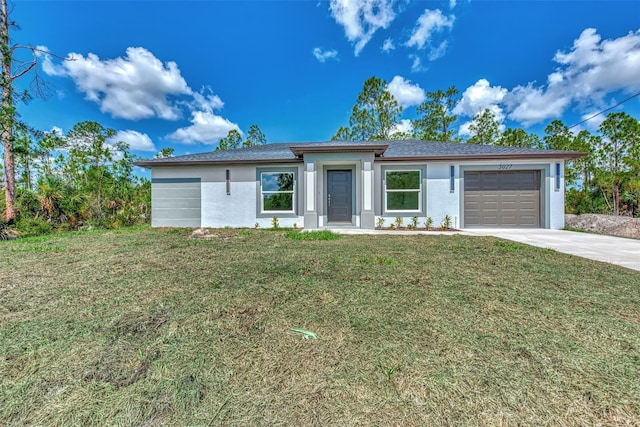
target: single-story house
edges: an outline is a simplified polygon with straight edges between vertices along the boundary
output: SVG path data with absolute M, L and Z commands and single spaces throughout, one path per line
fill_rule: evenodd
M 406 225 L 416 215 L 422 225 L 429 216 L 437 227 L 448 214 L 454 228 L 562 228 L 564 224 L 564 161 L 583 156 L 579 152 L 438 142 L 402 141 L 291 143 L 274 143 L 251 147 L 138 161 L 136 165 L 152 169 L 152 227 L 271 227 L 273 217 L 277 217 L 280 226 L 319 229 L 330 227 L 374 229 L 381 217 L 388 226 L 400 216 Z

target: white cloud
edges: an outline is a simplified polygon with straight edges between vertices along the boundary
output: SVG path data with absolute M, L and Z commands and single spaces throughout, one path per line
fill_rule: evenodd
M 387 86 L 387 90 L 393 95 L 401 107 L 405 108 L 421 104 L 425 99 L 425 92 L 419 85 L 410 83 L 412 82 L 400 76 L 396 75 Z
M 527 126 L 543 121 L 550 118 L 560 118 L 571 102 L 572 94 L 557 86 L 551 89 L 546 90 L 538 87 L 534 87 L 531 82 L 525 86 L 517 86 L 505 97 L 504 101 L 510 111 L 509 116 L 510 119 L 521 123 Z
M 69 55 L 73 60 L 54 65 L 49 56 L 44 56 L 43 71 L 50 75 L 71 77 L 79 90 L 85 94 L 87 99 L 100 105 L 100 110 L 115 117 L 133 120 L 156 117 L 171 120 L 179 119 L 181 111 L 167 99 L 171 96 L 189 95 L 193 93 L 182 76 L 176 62 L 163 63 L 149 51 L 140 47 L 131 47 L 126 50 L 126 56 L 113 59 L 102 60 L 96 55 L 90 52 L 86 57 L 75 52 Z
M 445 40 L 440 43 L 437 47 L 431 49 L 428 55 L 428 59 L 431 61 L 434 61 L 444 56 L 446 52 L 446 50 L 448 46 L 448 41 Z
M 328 50 L 323 52 L 321 48 L 317 47 L 315 48 L 314 48 L 312 52 L 314 56 L 319 62 L 323 63 L 328 59 L 337 59 L 338 52 L 335 50 Z
M 206 86 L 197 91 L 188 86 L 175 62 L 162 62 L 146 49 L 129 47 L 124 57 L 103 60 L 91 52 L 85 57 L 80 54 L 72 53 L 73 61 L 64 61 L 57 65 L 53 63 L 50 56 L 44 54 L 42 64 L 44 72 L 51 75 L 71 78 L 81 92 L 85 93 L 86 98 L 100 106 L 100 110 L 116 118 L 135 120 L 149 118 L 159 118 L 169 120 L 176 120 L 182 118 L 184 112 L 189 112 L 191 125 L 179 129 L 169 135 L 172 139 L 186 143 L 215 143 L 231 129 L 238 129 L 237 125 L 213 112 L 224 107 L 224 102 Z M 148 136 L 132 131 L 123 131 L 132 133 L 124 134 L 133 148 L 137 144 L 135 149 L 152 151 L 153 144 Z
M 380 29 L 386 29 L 395 18 L 395 13 L 393 9 L 394 0 L 330 0 L 330 10 L 333 17 L 337 23 L 343 26 L 347 39 L 355 45 L 354 53 L 356 57 L 371 39 L 376 31 Z
M 127 143 L 131 150 L 154 152 L 157 151 L 151 139 L 147 134 L 143 133 L 133 130 L 119 130 L 113 138 L 113 142 L 121 141 Z
M 420 57 L 416 55 L 409 55 L 409 58 L 414 60 L 411 67 L 411 71 L 414 72 L 418 72 L 425 71 L 426 69 L 422 64 Z
M 498 121 L 503 122 L 505 115 L 503 109 L 500 105 L 508 92 L 507 89 L 497 86 L 492 86 L 487 79 L 481 79 L 463 91 L 460 101 L 453 110 L 453 113 L 473 118 L 478 113 L 488 109 L 492 111 L 496 117 Z
M 601 109 L 607 105 L 606 97 L 619 91 L 630 93 L 634 93 L 640 90 L 640 78 L 638 78 L 640 67 L 640 30 L 634 31 L 615 39 L 603 40 L 594 28 L 586 28 L 574 42 L 572 47 L 568 52 L 558 51 L 552 59 L 560 65 L 547 76 L 546 85 L 536 86 L 533 82 L 515 87 L 505 100 L 510 110 L 509 118 L 527 125 L 562 116 L 566 109 L 575 104 L 581 111 L 591 111 Z
M 212 111 L 193 111 L 190 121 L 191 125 L 186 127 L 180 128 L 174 132 L 167 136 L 167 138 L 186 144 L 200 143 L 211 144 L 216 143 L 220 139 L 227 136 L 228 132 L 233 129 L 240 130 L 237 125 L 222 117 L 214 114 Z
M 455 15 L 444 16 L 439 9 L 431 10 L 426 8 L 424 12 L 419 18 L 416 26 L 413 31 L 409 40 L 407 41 L 406 46 L 411 47 L 417 47 L 418 49 L 422 49 L 430 42 L 432 35 L 445 29 L 452 29 L 455 19 Z
M 413 125 L 410 119 L 403 119 L 398 123 L 394 125 L 391 133 L 392 135 L 396 133 L 402 133 L 407 135 L 411 135 L 413 132 Z
M 455 8 L 457 4 L 457 0 L 450 0 L 449 3 L 449 5 L 451 9 Z
M 396 48 L 391 38 L 387 38 L 384 42 L 382 47 L 382 51 L 384 52 L 388 52 Z

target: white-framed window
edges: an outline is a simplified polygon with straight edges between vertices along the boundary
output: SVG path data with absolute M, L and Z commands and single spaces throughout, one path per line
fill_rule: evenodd
M 282 171 L 260 172 L 261 213 L 295 213 L 295 173 Z
M 420 169 L 414 170 L 385 170 L 385 210 L 388 212 L 418 212 L 421 210 L 422 196 L 422 174 Z

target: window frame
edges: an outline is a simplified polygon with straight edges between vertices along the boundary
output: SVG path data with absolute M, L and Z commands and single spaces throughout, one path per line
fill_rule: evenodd
M 383 207 L 385 213 L 422 213 L 423 207 L 423 168 L 419 166 L 409 166 L 405 168 L 396 168 L 392 167 L 383 169 Z M 419 172 L 419 187 L 416 189 L 387 189 L 387 174 L 391 172 Z M 388 202 L 388 196 L 389 192 L 394 193 L 418 193 L 417 209 L 389 209 Z
M 257 169 L 258 193 L 259 198 L 258 203 L 258 214 L 267 216 L 274 215 L 283 217 L 287 215 L 295 215 L 297 211 L 297 205 L 296 207 L 297 199 L 296 195 L 297 185 L 297 170 L 289 168 L 276 168 L 272 169 Z M 264 174 L 272 175 L 283 174 L 291 174 L 293 177 L 293 186 L 291 190 L 263 190 L 263 183 L 262 178 Z M 292 206 L 291 210 L 266 210 L 264 204 L 264 194 L 292 194 Z

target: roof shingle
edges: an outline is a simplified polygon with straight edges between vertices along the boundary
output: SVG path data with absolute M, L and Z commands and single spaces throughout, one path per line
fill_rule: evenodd
M 147 167 L 196 164 L 252 163 L 269 162 L 291 162 L 302 161 L 294 153 L 290 147 L 302 147 L 309 149 L 316 145 L 320 147 L 335 147 L 337 151 L 348 146 L 362 146 L 371 145 L 372 151 L 381 145 L 389 145 L 381 156 L 380 160 L 422 159 L 427 160 L 507 158 L 547 158 L 556 157 L 568 159 L 582 157 L 584 153 L 572 151 L 550 150 L 470 144 L 451 142 L 429 142 L 414 140 L 402 140 L 400 141 L 376 141 L 354 142 L 339 141 L 295 143 L 273 143 L 237 149 L 213 151 L 159 159 L 151 159 L 135 162 L 136 165 Z

